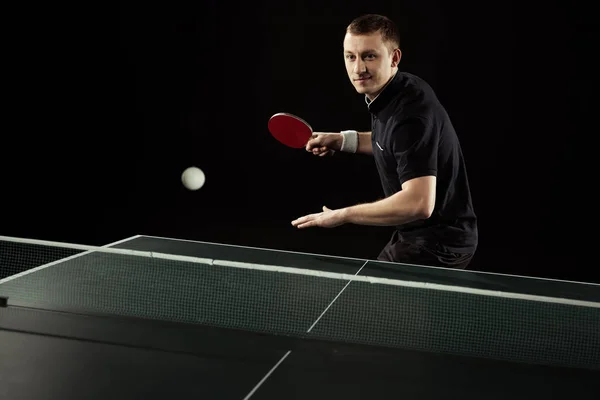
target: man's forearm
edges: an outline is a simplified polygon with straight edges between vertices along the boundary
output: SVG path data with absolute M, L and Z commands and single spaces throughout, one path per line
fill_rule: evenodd
M 399 192 L 394 195 L 375 202 L 356 205 L 343 209 L 344 217 L 345 222 L 361 225 L 382 226 L 393 226 L 405 224 L 416 220 L 429 218 L 427 207 L 422 198 L 408 192 Z
M 359 132 L 358 135 L 358 145 L 356 153 L 372 155 L 373 154 L 372 147 L 371 137 L 371 133 L 370 131 L 368 132 Z

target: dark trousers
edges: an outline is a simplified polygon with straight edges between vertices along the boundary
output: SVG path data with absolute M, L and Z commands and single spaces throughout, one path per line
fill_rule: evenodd
M 419 265 L 459 269 L 466 269 L 473 257 L 474 253 L 459 253 L 449 252 L 401 240 L 396 230 L 390 240 L 382 250 L 379 255 L 377 260 Z

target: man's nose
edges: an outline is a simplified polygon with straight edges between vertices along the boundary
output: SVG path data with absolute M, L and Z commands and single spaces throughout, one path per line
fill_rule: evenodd
M 363 60 L 359 58 L 358 57 L 356 63 L 355 61 L 354 71 L 356 74 L 360 74 L 366 71 L 366 66 Z

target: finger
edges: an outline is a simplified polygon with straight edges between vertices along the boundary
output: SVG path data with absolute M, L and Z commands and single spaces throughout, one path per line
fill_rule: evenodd
M 321 214 L 322 213 L 317 213 L 315 214 L 311 214 L 298 218 L 297 219 L 292 221 L 292 225 L 297 227 L 306 226 L 310 226 L 314 225 L 315 221 Z
M 323 138 L 320 136 L 313 136 L 313 137 L 309 139 L 307 143 L 309 143 L 314 146 L 319 145 L 323 143 Z
M 322 207 L 323 211 L 331 211 L 328 207 L 324 206 Z
M 309 145 L 305 146 L 306 150 L 310 152 L 321 151 L 320 148 L 320 146 L 316 145 Z
M 296 225 L 297 228 L 300 229 L 312 227 L 317 225 L 315 221 L 316 220 L 312 220 L 310 221 L 309 221 Z
M 292 225 L 295 226 L 296 226 L 305 222 L 309 220 L 311 217 L 309 214 L 308 216 L 304 216 L 292 221 Z

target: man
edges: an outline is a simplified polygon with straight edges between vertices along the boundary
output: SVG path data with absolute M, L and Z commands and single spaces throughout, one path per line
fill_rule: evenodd
M 324 206 L 322 212 L 307 215 L 291 222 L 297 228 L 317 227 L 331 228 L 348 223 L 377 226 L 394 226 L 395 230 L 390 240 L 378 256 L 378 260 L 462 269 L 468 266 L 476 250 L 478 242 L 477 220 L 473 207 L 465 164 L 459 142 L 449 117 L 430 86 L 417 76 L 398 70 L 401 54 L 398 31 L 393 22 L 383 16 L 370 14 L 359 17 L 347 27 L 343 44 L 346 70 L 351 81 L 358 93 L 364 94 L 371 120 L 371 132 L 343 131 L 339 133 L 315 132 L 306 145 L 306 150 L 320 156 L 339 151 L 373 155 L 385 195 L 383 200 L 332 210 Z

